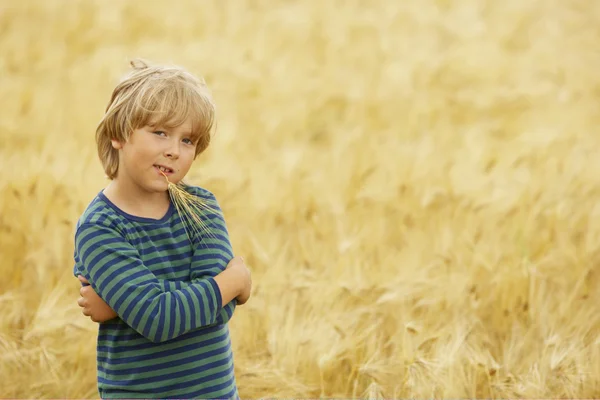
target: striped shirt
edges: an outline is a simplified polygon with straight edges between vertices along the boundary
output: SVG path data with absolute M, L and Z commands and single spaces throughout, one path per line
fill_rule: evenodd
M 238 398 L 229 330 L 227 323 L 235 311 L 236 301 L 223 305 L 219 289 L 213 278 L 225 269 L 233 254 L 225 222 L 219 213 L 207 213 L 204 220 L 210 229 L 191 245 L 173 202 L 162 219 L 143 218 L 124 213 L 100 191 L 76 223 L 74 276 L 83 275 L 98 295 L 118 314 L 117 318 L 99 324 L 97 344 L 97 368 L 98 390 L 101 398 Z M 211 203 L 212 208 L 221 211 L 212 192 L 190 185 L 187 191 Z

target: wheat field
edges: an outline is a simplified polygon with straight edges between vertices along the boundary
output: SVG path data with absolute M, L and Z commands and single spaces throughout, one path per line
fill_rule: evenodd
M 187 180 L 215 192 L 224 210 L 236 254 L 244 255 L 253 273 L 253 297 L 238 309 L 230 324 L 241 398 L 483 398 L 600 397 L 600 54 L 600 1 L 535 0 L 307 1 L 174 1 L 122 2 L 79 0 L 0 0 L 0 256 L 0 398 L 97 398 L 95 367 L 95 324 L 82 315 L 77 304 L 79 283 L 72 275 L 74 226 L 82 210 L 107 183 L 96 155 L 94 132 L 112 90 L 133 57 L 180 65 L 205 78 L 218 105 L 217 130 L 210 148 L 196 162 Z

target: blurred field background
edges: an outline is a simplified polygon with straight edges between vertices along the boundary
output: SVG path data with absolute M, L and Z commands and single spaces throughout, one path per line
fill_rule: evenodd
M 129 2 L 78 0 L 0 0 L 0 390 L 1 398 L 97 398 L 95 368 L 95 324 L 82 315 L 76 303 L 79 284 L 72 276 L 74 224 L 88 202 L 107 184 L 96 155 L 94 131 L 113 88 L 133 57 L 181 65 L 206 78 L 218 105 L 218 127 L 213 143 L 197 162 L 188 180 L 214 191 L 224 208 L 236 253 L 245 256 L 253 272 L 254 297 L 234 315 L 231 328 L 241 398 L 561 397 L 600 398 L 600 50 L 600 1 L 554 0 L 288 1 L 167 1 Z

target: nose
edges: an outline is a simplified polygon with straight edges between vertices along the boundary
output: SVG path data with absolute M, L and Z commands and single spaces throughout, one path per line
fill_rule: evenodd
M 166 158 L 173 159 L 178 159 L 180 154 L 179 145 L 178 143 L 174 143 L 176 144 L 170 146 L 166 149 L 164 154 Z

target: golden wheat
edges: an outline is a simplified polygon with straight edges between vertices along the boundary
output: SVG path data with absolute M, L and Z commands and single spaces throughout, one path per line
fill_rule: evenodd
M 95 324 L 83 317 L 77 304 L 79 282 L 72 276 L 73 230 L 76 219 L 96 193 L 106 185 L 93 143 L 93 133 L 114 85 L 133 57 L 183 65 L 206 78 L 218 107 L 216 136 L 187 179 L 214 192 L 223 209 L 236 253 L 244 256 L 253 271 L 253 298 L 237 310 L 230 324 L 241 398 L 273 397 L 450 398 L 600 397 L 600 173 L 600 73 L 600 1 L 519 0 L 325 1 L 192 1 L 114 2 L 82 0 L 0 0 L 0 165 L 2 169 L 0 205 L 0 398 L 96 398 Z
M 193 194 L 187 189 L 188 184 L 181 180 L 177 184 L 170 182 L 166 174 L 161 171 L 159 172 L 164 176 L 167 183 L 169 196 L 179 215 L 187 235 L 190 242 L 195 243 L 197 242 L 193 239 L 202 237 L 203 231 L 206 236 L 212 236 L 208 224 L 203 217 L 207 217 L 207 213 L 219 214 L 222 218 L 222 213 L 218 208 L 211 206 L 210 202 Z

